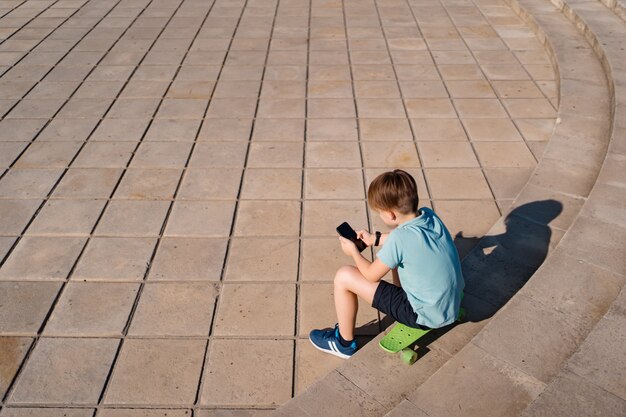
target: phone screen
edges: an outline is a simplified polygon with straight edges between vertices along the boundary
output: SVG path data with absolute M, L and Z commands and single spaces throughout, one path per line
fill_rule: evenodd
M 362 240 L 357 238 L 357 235 L 353 228 L 346 222 L 345 222 L 336 228 L 337 231 L 341 236 L 354 242 L 361 253 L 367 246 Z

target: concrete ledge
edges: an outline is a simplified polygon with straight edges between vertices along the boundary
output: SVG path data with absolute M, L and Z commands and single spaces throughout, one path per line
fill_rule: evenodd
M 453 416 L 519 415 L 544 392 L 558 411 L 560 385 L 564 386 L 564 395 L 576 395 L 576 382 L 585 371 L 564 368 L 567 361 L 579 348 L 592 344 L 597 334 L 591 331 L 612 304 L 626 281 L 626 251 L 622 242 L 626 228 L 626 105 L 624 52 L 620 50 L 626 31 L 622 21 L 596 0 L 575 3 L 590 14 L 578 13 L 575 6 L 555 0 L 554 5 L 540 0 L 510 0 L 511 6 L 536 32 L 548 51 L 559 76 L 559 122 L 538 167 L 510 209 L 462 262 L 467 282 L 465 305 L 471 313 L 468 322 L 435 335 L 428 345 L 429 352 L 412 367 L 403 369 L 399 361 L 391 362 L 376 346 L 381 334 L 352 359 L 310 389 L 318 391 L 343 376 L 346 384 L 360 389 L 394 416 L 412 415 Z M 545 219 L 545 210 L 533 208 L 532 202 L 558 202 L 561 206 L 558 218 Z M 615 353 L 603 364 L 607 372 L 615 372 L 610 365 L 615 359 L 624 362 L 624 342 L 614 342 Z M 609 401 L 607 410 L 623 410 L 622 381 L 613 383 L 617 396 Z M 302 403 L 299 396 L 277 411 L 282 414 Z M 522 239 L 511 239 L 506 232 L 513 227 Z M 528 415 L 557 415 L 538 412 L 535 404 Z M 597 381 L 586 379 L 585 384 L 601 386 Z M 308 410 L 300 409 L 305 415 L 318 415 Z M 365 413 L 358 406 L 353 415 Z

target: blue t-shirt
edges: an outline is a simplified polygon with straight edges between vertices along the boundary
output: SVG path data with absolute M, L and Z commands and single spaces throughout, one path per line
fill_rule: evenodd
M 441 220 L 431 209 L 424 207 L 418 217 L 401 224 L 389 234 L 377 256 L 387 266 L 392 269 L 397 267 L 401 284 L 413 309 L 418 315 L 418 324 L 436 328 L 453 323 L 458 316 L 464 283 L 458 253 L 449 232 Z

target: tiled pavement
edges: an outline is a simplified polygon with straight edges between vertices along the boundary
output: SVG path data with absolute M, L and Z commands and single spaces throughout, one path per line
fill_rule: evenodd
M 365 206 L 365 187 L 378 172 L 395 167 L 406 168 L 417 177 L 423 204 L 433 206 L 455 235 L 480 236 L 491 227 L 527 180 L 555 125 L 556 88 L 552 67 L 539 41 L 503 1 L 231 0 L 43 0 L 0 0 L 0 380 L 1 416 L 58 415 L 65 406 L 67 415 L 146 416 L 118 408 L 174 408 L 167 415 L 217 415 L 215 408 L 275 408 L 339 363 L 311 348 L 306 338 L 310 328 L 333 325 L 332 280 L 335 269 L 348 260 L 340 253 L 333 228 L 345 219 L 356 227 L 384 228 Z M 363 337 L 379 332 L 377 312 L 364 306 L 358 320 Z M 458 240 L 462 255 L 474 240 Z

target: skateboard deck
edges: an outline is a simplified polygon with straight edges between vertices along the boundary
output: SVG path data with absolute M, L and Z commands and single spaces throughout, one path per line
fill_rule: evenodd
M 416 361 L 418 356 L 416 352 L 409 347 L 419 339 L 430 331 L 431 329 L 426 330 L 407 326 L 401 323 L 397 323 L 389 333 L 379 341 L 379 346 L 387 352 L 392 353 L 401 352 L 401 357 L 403 362 L 410 365 Z M 465 316 L 465 310 L 461 308 L 457 321 L 462 320 Z

